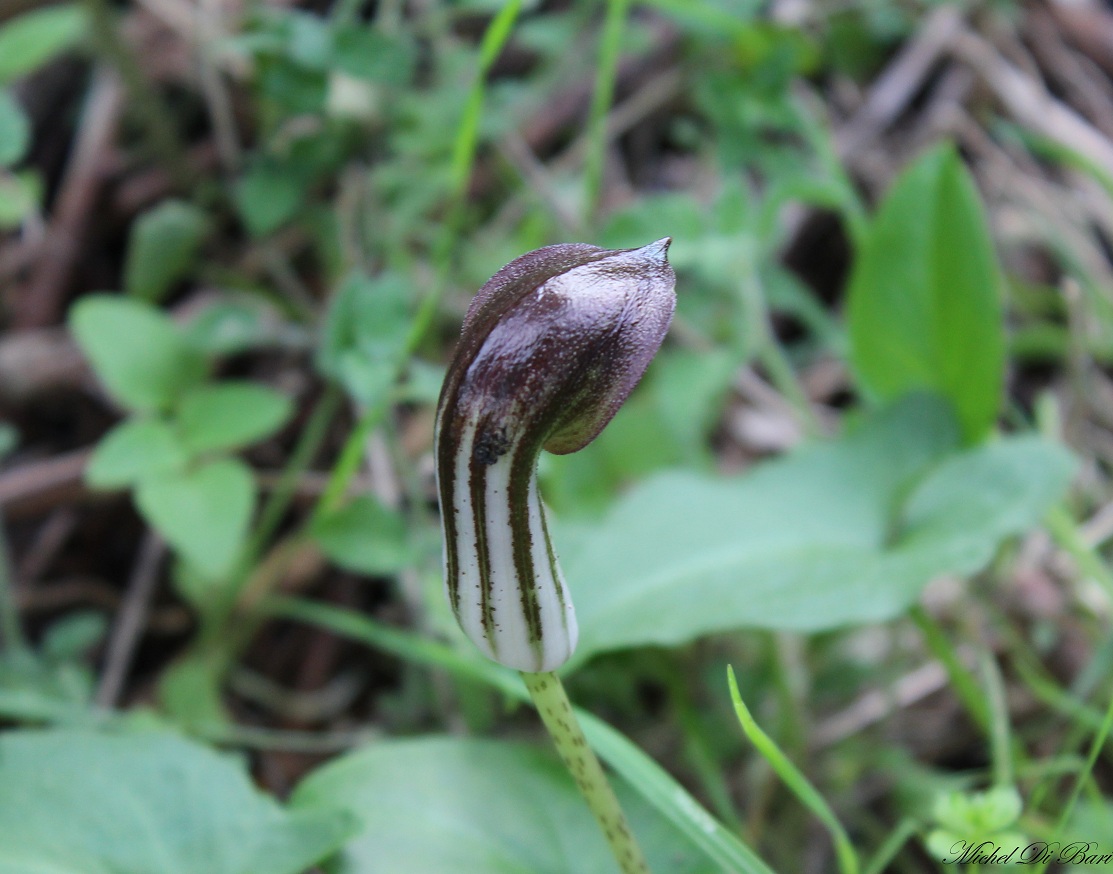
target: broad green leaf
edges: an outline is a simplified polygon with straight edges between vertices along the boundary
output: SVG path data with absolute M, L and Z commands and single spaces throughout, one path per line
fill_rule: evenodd
M 942 147 L 926 154 L 903 173 L 886 195 L 856 261 L 849 287 L 848 316 L 852 363 L 866 392 L 884 401 L 918 389 L 936 390 L 955 406 L 966 443 L 977 442 L 993 426 L 1000 405 L 1004 370 L 1004 338 L 999 294 L 1000 272 L 977 190 L 952 147 Z
M 0 737 L 0 872 L 75 874 L 298 874 L 333 853 L 353 831 L 354 818 L 340 810 L 287 810 L 253 786 L 240 761 L 166 732 L 101 733 L 78 730 L 12 731 Z
M 158 302 L 189 272 L 207 228 L 205 212 L 192 204 L 176 200 L 166 200 L 144 213 L 135 222 L 129 242 L 124 269 L 124 288 L 129 295 L 152 302 Z
M 104 295 L 93 295 L 79 300 L 70 311 L 69 323 L 77 341 L 108 391 L 125 407 L 142 411 L 156 411 L 171 408 L 186 390 L 206 378 L 207 363 L 203 356 L 186 341 L 168 317 L 149 304 L 129 299 Z
M 370 575 L 393 573 L 405 567 L 413 558 L 404 518 L 398 513 L 384 506 L 372 496 L 364 496 L 354 500 L 346 506 L 315 519 L 309 532 L 324 553 L 336 564 L 346 569 Z
M 22 160 L 30 142 L 31 130 L 29 120 L 21 107 L 8 90 L 0 89 L 0 168 L 11 166 Z
M 327 764 L 303 780 L 291 798 L 291 809 L 306 812 L 348 807 L 362 819 L 362 830 L 344 849 L 329 874 L 560 874 L 610 874 L 618 870 L 600 831 L 567 772 L 554 757 L 533 748 L 499 742 L 454 738 L 426 738 L 384 742 Z M 719 869 L 702 857 L 682 835 L 621 783 L 616 790 L 652 870 L 677 874 L 718 874 Z
M 373 278 L 353 272 L 334 293 L 325 318 L 318 357 L 318 366 L 322 372 L 342 383 L 350 394 L 365 405 L 373 405 L 392 388 L 397 359 L 403 350 L 410 321 L 406 281 L 400 275 L 388 274 Z
M 288 397 L 268 387 L 248 382 L 225 382 L 197 387 L 183 397 L 177 411 L 178 432 L 183 446 L 191 454 L 246 446 L 272 434 L 288 420 L 292 412 L 292 403 Z
M 244 541 L 255 498 L 255 486 L 250 470 L 238 460 L 220 459 L 192 469 L 142 481 L 135 492 L 136 502 L 144 516 L 187 561 L 209 578 L 222 578 L 230 571 Z
M 185 465 L 187 457 L 172 429 L 166 422 L 156 419 L 139 418 L 126 420 L 105 435 L 95 448 L 85 471 L 86 482 L 94 488 L 113 489 L 128 487 L 145 477 L 175 470 Z
M 74 45 L 86 30 L 87 22 L 83 9 L 75 3 L 57 5 L 27 12 L 0 26 L 0 86 L 33 71 L 53 57 Z
M 956 454 L 954 426 L 942 406 L 911 397 L 865 422 L 858 430 L 834 442 L 808 447 L 735 480 L 714 479 L 682 471 L 655 476 L 623 497 L 602 521 L 589 529 L 556 531 L 556 542 L 573 595 L 581 631 L 577 660 L 608 649 L 647 644 L 678 644 L 712 632 L 751 627 L 815 631 L 894 618 L 914 603 L 929 580 L 944 574 L 970 575 L 987 565 L 1002 540 L 1035 525 L 1068 483 L 1074 465 L 1065 450 L 1034 437 L 1013 438 Z

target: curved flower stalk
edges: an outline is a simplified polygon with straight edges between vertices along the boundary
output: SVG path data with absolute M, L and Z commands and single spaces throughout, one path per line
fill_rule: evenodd
M 478 292 L 465 317 L 461 340 L 446 377 L 438 406 L 435 455 L 444 534 L 445 581 L 450 604 L 464 632 L 490 659 L 524 672 L 550 672 L 570 658 L 578 639 L 575 612 L 548 534 L 536 480 L 536 460 L 542 448 L 559 455 L 577 451 L 596 437 L 631 392 L 661 344 L 675 308 L 674 274 L 667 260 L 668 237 L 638 249 L 612 251 L 581 244 L 554 245 L 523 255 L 497 272 Z

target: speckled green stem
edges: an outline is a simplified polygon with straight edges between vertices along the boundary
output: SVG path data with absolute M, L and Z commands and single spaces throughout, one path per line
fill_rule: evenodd
M 606 838 L 623 874 L 650 874 L 647 863 L 629 828 L 626 818 L 597 758 L 587 742 L 559 677 L 553 672 L 534 673 L 522 672 L 522 677 L 538 712 L 553 741 L 559 755 L 575 781 Z

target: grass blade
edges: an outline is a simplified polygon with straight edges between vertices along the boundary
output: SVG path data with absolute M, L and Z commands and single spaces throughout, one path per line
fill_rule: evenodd
M 728 680 L 732 701 L 741 726 L 748 739 L 800 801 L 822 822 L 829 832 L 834 843 L 840 871 L 844 874 L 857 874 L 859 867 L 858 858 L 843 827 L 820 794 L 770 737 L 757 725 L 741 697 L 732 667 L 728 666 Z

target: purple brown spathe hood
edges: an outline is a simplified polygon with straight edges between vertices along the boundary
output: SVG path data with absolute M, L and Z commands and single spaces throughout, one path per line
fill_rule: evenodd
M 549 671 L 564 663 L 574 651 L 577 633 L 574 609 L 549 539 L 534 472 L 541 448 L 559 454 L 575 452 L 595 438 L 630 394 L 663 341 L 675 307 L 675 277 L 667 259 L 668 237 L 641 248 L 613 251 L 583 244 L 552 245 L 524 255 L 500 270 L 478 292 L 467 312 L 460 342 L 445 379 L 438 406 L 435 455 L 445 541 L 445 580 L 450 604 L 465 633 L 488 657 L 520 671 Z

